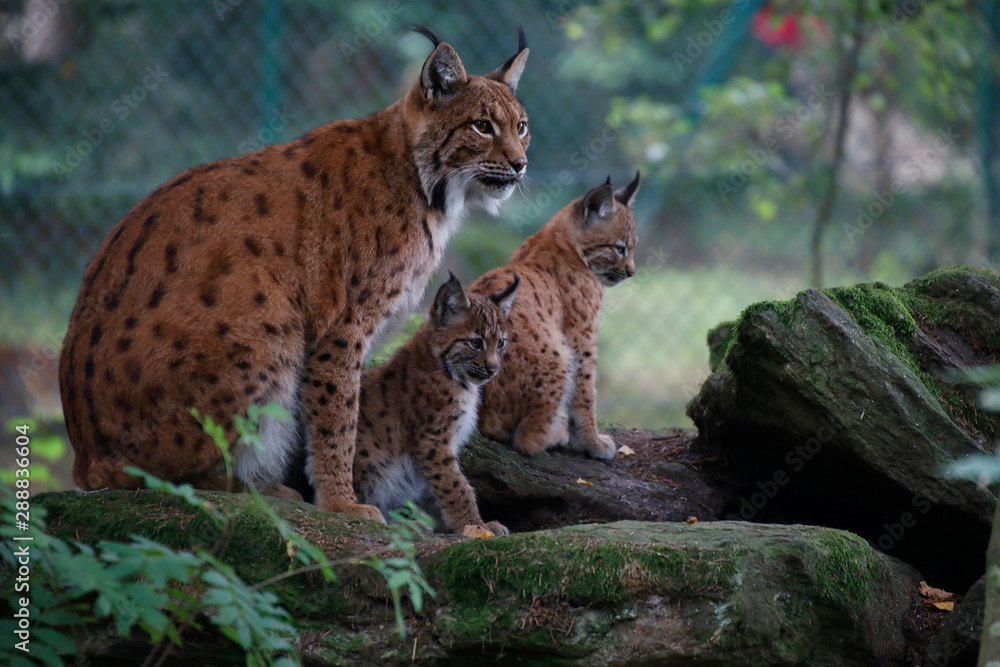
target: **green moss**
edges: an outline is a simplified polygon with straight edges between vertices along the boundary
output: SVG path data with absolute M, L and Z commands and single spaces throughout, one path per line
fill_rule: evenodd
M 562 536 L 557 540 L 542 533 L 516 535 L 500 540 L 472 540 L 449 548 L 443 567 L 446 590 L 460 592 L 458 599 L 479 604 L 507 596 L 527 601 L 539 595 L 553 594 L 572 605 L 614 604 L 634 596 L 643 587 L 652 587 L 660 592 L 681 596 L 696 590 L 703 592 L 718 589 L 735 574 L 734 551 L 726 550 L 716 558 L 694 557 L 683 549 L 597 540 L 572 539 Z
M 137 491 L 104 491 L 83 496 L 76 492 L 40 494 L 36 501 L 48 510 L 48 532 L 67 540 L 76 540 L 93 545 L 102 540 L 129 541 L 132 535 L 140 535 L 170 547 L 188 550 L 211 549 L 220 543 L 221 529 L 206 513 L 195 510 L 182 499 L 158 491 L 141 490 Z M 248 583 L 259 582 L 301 564 L 287 555 L 286 545 L 272 521 L 246 494 L 199 492 L 232 519 L 229 534 L 222 542 L 221 557 Z M 317 571 L 279 581 L 268 589 L 287 602 L 289 610 L 301 616 L 348 612 L 341 584 L 326 584 Z M 322 521 L 317 510 L 299 503 L 269 499 L 269 503 L 311 540 L 321 545 L 342 542 L 361 536 L 349 527 Z M 381 536 L 385 530 L 373 522 L 372 537 Z
M 720 324 L 710 330 L 707 335 L 707 341 L 709 349 L 709 363 L 710 369 L 714 372 L 719 368 L 735 336 L 737 329 L 737 322 L 733 321 L 728 321 Z
M 859 605 L 870 598 L 873 585 L 884 578 L 884 574 L 877 566 L 871 546 L 858 537 L 842 531 L 827 530 L 820 533 L 815 542 L 822 549 L 816 560 L 816 577 L 822 597 L 845 609 L 850 609 Z
M 839 306 L 851 315 L 852 319 L 870 335 L 884 343 L 899 359 L 919 377 L 923 373 L 912 356 L 910 350 L 917 327 L 907 307 L 898 295 L 899 291 L 879 282 L 820 290 Z
M 449 547 L 430 567 L 440 579 L 439 591 L 444 591 L 452 601 L 452 612 L 439 621 L 443 637 L 452 642 L 472 645 L 486 641 L 498 630 L 515 633 L 520 645 L 537 645 L 538 650 L 565 657 L 582 655 L 599 645 L 622 608 L 630 601 L 650 594 L 667 595 L 679 598 L 720 596 L 731 587 L 742 552 L 730 546 L 681 548 L 668 544 L 621 541 L 621 524 L 608 524 L 607 540 L 599 537 L 601 528 L 592 525 L 563 529 L 556 534 L 551 531 L 514 535 L 498 540 L 472 540 Z M 586 608 L 591 611 L 583 622 L 578 616 L 571 637 L 556 632 L 562 618 L 569 619 L 569 608 Z

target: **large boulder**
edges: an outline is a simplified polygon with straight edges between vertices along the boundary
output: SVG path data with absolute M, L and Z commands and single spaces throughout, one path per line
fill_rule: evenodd
M 978 269 L 961 267 L 937 271 L 897 289 L 880 283 L 802 292 L 790 301 L 753 304 L 738 319 L 709 334 L 714 370 L 687 409 L 699 430 L 702 446 L 725 459 L 735 495 L 724 513 L 731 518 L 827 525 L 852 530 L 879 548 L 918 567 L 936 586 L 965 591 L 982 573 L 996 497 L 973 482 L 942 478 L 942 466 L 963 456 L 992 451 L 999 430 L 996 416 L 975 409 L 975 388 L 950 383 L 951 370 L 997 361 L 1000 352 L 1000 276 Z
M 419 543 L 418 558 L 438 596 L 426 600 L 422 614 L 409 613 L 410 638 L 395 636 L 388 590 L 372 569 L 349 564 L 338 568 L 338 584 L 327 584 L 315 573 L 299 574 L 268 587 L 293 614 L 304 664 L 476 664 L 504 657 L 513 664 L 606 665 L 690 664 L 731 665 L 913 665 L 917 572 L 847 532 L 817 527 L 736 522 L 662 523 L 619 521 L 473 540 L 441 535 L 429 535 Z M 48 509 L 49 530 L 65 539 L 91 543 L 138 534 L 181 549 L 215 545 L 221 529 L 181 500 L 155 491 L 87 493 L 66 492 L 39 496 L 33 502 Z M 290 558 L 272 523 L 244 495 L 204 494 L 232 517 L 229 547 L 221 554 L 247 582 L 258 582 L 289 569 Z M 268 499 L 273 509 L 334 559 L 363 554 L 386 545 L 386 527 L 370 521 L 326 513 L 301 503 Z M 174 664 L 242 664 L 242 658 L 218 634 L 190 631 Z M 149 650 L 139 637 L 128 641 L 105 635 L 99 643 L 82 643 L 94 664 L 125 664 Z

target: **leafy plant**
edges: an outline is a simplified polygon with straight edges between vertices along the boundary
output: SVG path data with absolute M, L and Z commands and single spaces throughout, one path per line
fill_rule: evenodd
M 402 608 L 402 592 L 406 589 L 414 609 L 421 612 L 424 594 L 435 596 L 417 564 L 414 538 L 433 527 L 432 518 L 411 503 L 391 516 L 388 545 L 364 556 L 332 561 L 277 514 L 253 488 L 239 511 L 255 508 L 270 518 L 285 542 L 290 560 L 289 571 L 251 586 L 246 584 L 222 559 L 226 540 L 220 540 L 212 550 L 178 551 L 135 534 L 128 543 L 101 541 L 94 547 L 75 541 L 71 543 L 45 533 L 44 506 L 32 507 L 28 532 L 18 531 L 14 525 L 0 526 L 0 558 L 17 572 L 16 536 L 31 535 L 30 545 L 35 576 L 30 589 L 31 656 L 47 665 L 63 665 L 63 656 L 77 652 L 70 628 L 110 620 L 114 626 L 102 638 L 128 637 L 138 630 L 146 634 L 154 645 L 145 665 L 161 664 L 174 646 L 181 646 L 184 628 L 200 628 L 200 619 L 207 618 L 225 636 L 244 650 L 248 667 L 271 665 L 285 667 L 299 664 L 293 647 L 297 635 L 289 613 L 265 587 L 280 579 L 319 569 L 326 581 L 335 581 L 334 564 L 357 564 L 372 567 L 385 577 L 394 605 L 398 635 L 405 637 L 406 629 Z M 135 467 L 125 467 L 127 473 L 142 478 L 147 488 L 158 490 L 181 499 L 206 515 L 226 534 L 236 516 L 223 514 L 216 506 L 198 495 L 190 484 L 176 485 Z M 261 418 L 288 419 L 288 413 L 280 405 L 251 406 L 246 416 L 234 416 L 233 423 L 239 445 L 260 447 Z M 230 478 L 234 459 L 223 427 L 209 416 L 191 412 L 222 452 Z M 33 664 L 9 642 L 0 643 L 0 663 L 19 667 Z M 0 501 L 12 516 L 18 502 L 10 486 L 5 486 Z M 11 637 L 17 628 L 17 618 L 0 618 L 0 631 Z M 16 593 L 7 600 L 13 609 L 19 609 Z M 33 478 L 44 465 L 34 464 L 31 471 Z
M 949 478 L 968 479 L 976 481 L 984 486 L 1000 480 L 1000 446 L 994 454 L 975 454 L 950 463 L 944 469 L 944 475 Z M 1000 365 L 967 369 L 953 376 L 956 381 L 971 384 L 988 385 L 980 395 L 979 404 L 982 409 L 995 412 L 1000 411 Z
M 247 665 L 289 665 L 298 663 L 279 654 L 292 652 L 296 632 L 286 611 L 277 606 L 274 595 L 250 588 L 228 567 L 207 551 L 177 551 L 141 536 L 133 536 L 128 543 L 101 541 L 95 548 L 79 542 L 70 543 L 45 533 L 44 507 L 33 507 L 29 531 L 18 531 L 13 525 L 0 526 L 0 533 L 6 540 L 0 547 L 2 560 L 16 571 L 18 564 L 14 536 L 31 536 L 30 550 L 33 573 L 29 589 L 20 591 L 21 595 L 30 596 L 31 656 L 46 665 L 61 666 L 65 661 L 59 656 L 78 652 L 69 628 L 111 620 L 113 628 L 104 638 L 129 637 L 137 630 L 146 634 L 155 645 L 147 663 L 151 664 L 157 649 L 165 656 L 169 643 L 180 647 L 183 627 L 199 627 L 198 618 L 212 607 L 218 607 L 209 617 L 222 633 L 247 651 Z M 9 642 L 0 643 L 0 663 L 17 667 L 35 664 Z M 8 637 L 16 636 L 17 618 L 0 618 L 0 630 Z M 2 501 L 5 510 L 13 513 L 15 499 L 5 486 Z M 200 598 L 187 589 L 198 580 L 207 586 Z M 12 609 L 20 609 L 17 593 L 7 599 Z
M 405 586 L 408 590 L 410 599 L 415 611 L 421 612 L 424 593 L 436 598 L 435 592 L 424 577 L 416 558 L 416 549 L 413 543 L 415 537 L 433 528 L 433 520 L 412 502 L 408 501 L 404 508 L 390 513 L 390 544 L 393 549 L 399 551 L 401 555 L 382 558 L 376 553 L 359 562 L 374 569 L 385 577 L 394 605 L 397 632 L 401 638 L 406 636 L 406 625 L 402 614 L 401 593 Z

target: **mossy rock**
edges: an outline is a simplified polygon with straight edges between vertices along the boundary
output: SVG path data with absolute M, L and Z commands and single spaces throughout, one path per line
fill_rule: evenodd
M 724 344 L 722 357 L 688 408 L 704 446 L 727 459 L 737 492 L 726 515 L 747 520 L 819 523 L 852 530 L 952 589 L 964 590 L 979 576 L 996 500 L 993 494 L 971 482 L 941 478 L 943 465 L 970 454 L 992 451 L 998 431 L 996 416 L 975 409 L 976 388 L 949 382 L 953 370 L 998 361 L 1000 349 L 1000 275 L 973 268 L 959 267 L 934 272 L 899 289 L 877 283 L 802 292 L 789 301 L 752 304 L 723 336 L 715 329 L 714 358 Z
M 911 648 L 917 571 L 876 551 L 855 535 L 832 529 L 794 525 L 766 525 L 741 522 L 660 523 L 620 521 L 474 540 L 442 535 L 427 535 L 418 546 L 419 561 L 437 593 L 420 614 L 409 613 L 410 637 L 396 637 L 388 591 L 367 567 L 338 567 L 338 583 L 330 584 L 310 575 L 298 575 L 271 589 L 292 613 L 301 632 L 299 646 L 304 664 L 382 665 L 407 664 L 460 665 L 499 661 L 503 664 L 542 665 L 668 664 L 903 665 Z M 159 492 L 106 492 L 85 495 L 71 492 L 38 496 L 34 503 L 47 508 L 52 533 L 89 543 L 139 534 L 184 549 L 214 544 L 219 534 L 189 506 Z M 250 583 L 289 569 L 289 557 L 275 530 L 239 495 L 205 494 L 226 511 L 239 514 L 223 556 Z M 277 513 L 314 540 L 332 559 L 360 554 L 385 544 L 385 526 L 322 511 L 302 504 L 268 499 Z M 90 657 L 95 665 L 108 656 L 143 655 L 141 642 L 132 647 L 106 642 Z M 212 655 L 211 637 L 198 636 L 197 655 L 178 654 L 183 664 L 209 664 L 199 656 Z M 224 643 L 218 644 L 216 665 L 231 664 Z

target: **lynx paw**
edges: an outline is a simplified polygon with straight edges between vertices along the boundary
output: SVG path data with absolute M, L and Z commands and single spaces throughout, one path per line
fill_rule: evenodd
M 467 524 L 461 532 L 465 536 L 471 538 L 477 538 L 496 537 L 509 534 L 509 530 L 501 524 L 495 521 L 482 524 Z
M 503 525 L 496 521 L 486 522 L 485 527 L 496 536 L 510 535 L 510 531 Z
M 328 503 L 321 500 L 317 504 L 322 509 L 326 511 L 346 514 L 373 520 L 385 524 L 386 522 L 380 510 L 376 506 L 357 503 L 333 502 Z
M 262 494 L 299 502 L 303 502 L 303 499 L 300 493 L 294 489 L 280 484 L 275 484 L 260 491 Z
M 595 439 L 586 446 L 585 451 L 593 458 L 606 460 L 614 458 L 617 448 L 616 444 L 612 437 L 604 434 L 598 434 Z

